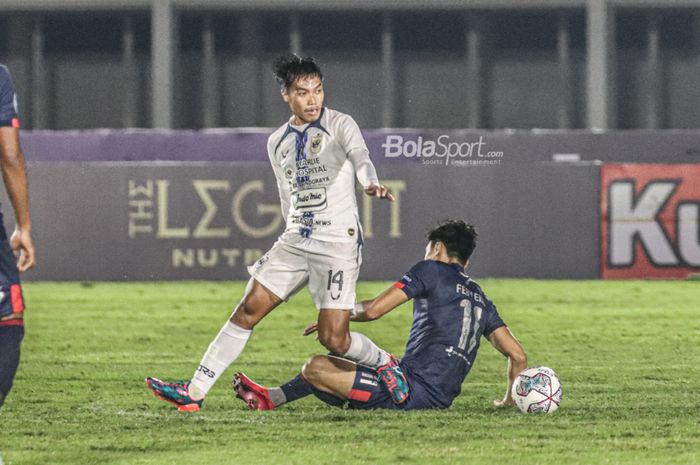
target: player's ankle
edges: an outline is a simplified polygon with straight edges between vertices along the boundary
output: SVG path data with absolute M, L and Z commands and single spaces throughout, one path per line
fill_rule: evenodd
M 268 396 L 275 408 L 287 402 L 286 395 L 280 387 L 274 387 L 270 388 L 267 388 Z
M 206 393 L 196 386 L 191 383 L 190 383 L 188 387 L 188 396 L 192 399 L 196 401 L 203 400 L 206 395 Z

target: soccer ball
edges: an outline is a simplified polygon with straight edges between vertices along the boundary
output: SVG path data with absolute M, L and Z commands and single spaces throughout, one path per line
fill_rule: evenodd
M 519 409 L 524 413 L 552 413 L 558 409 L 562 395 L 562 387 L 558 376 L 552 369 L 545 367 L 534 367 L 523 370 L 517 377 L 512 386 L 512 396 Z

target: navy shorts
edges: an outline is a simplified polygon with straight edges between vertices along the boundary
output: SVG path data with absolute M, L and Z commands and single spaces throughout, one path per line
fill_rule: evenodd
M 16 260 L 12 251 L 4 228 L 0 224 L 0 318 L 23 312 L 25 308 Z M 0 222 L 2 217 L 0 215 Z
M 402 367 L 407 379 L 409 387 L 409 398 L 401 404 L 397 404 L 393 402 L 391 395 L 385 385 L 380 382 L 374 369 L 358 365 L 355 379 L 348 403 L 348 407 L 354 409 L 382 409 L 407 410 L 441 408 L 431 397 L 421 382 L 415 379 L 412 380 L 409 372 L 403 367 Z

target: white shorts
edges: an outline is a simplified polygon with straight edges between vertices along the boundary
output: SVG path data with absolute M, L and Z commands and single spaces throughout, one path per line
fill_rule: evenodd
M 250 275 L 274 294 L 285 301 L 299 290 L 308 282 L 308 288 L 317 309 L 341 309 L 352 310 L 356 297 L 355 289 L 361 263 L 361 245 L 357 243 L 336 243 L 320 241 L 309 238 L 300 238 L 284 239 L 280 238 L 267 253 L 247 269 Z

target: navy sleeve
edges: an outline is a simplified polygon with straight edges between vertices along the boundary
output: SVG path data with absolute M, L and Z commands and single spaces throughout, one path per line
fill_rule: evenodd
M 484 324 L 484 330 L 483 335 L 486 337 L 491 334 L 495 330 L 506 325 L 498 313 L 495 305 L 491 301 L 487 300 L 487 305 L 486 316 Z
M 393 285 L 405 292 L 409 299 L 425 297 L 429 294 L 435 284 L 436 273 L 433 269 L 433 265 L 432 261 L 427 260 L 419 262 L 415 265 L 398 281 Z
M 0 126 L 11 126 L 18 127 L 18 119 L 16 103 L 16 92 L 9 72 L 5 66 L 0 65 Z

